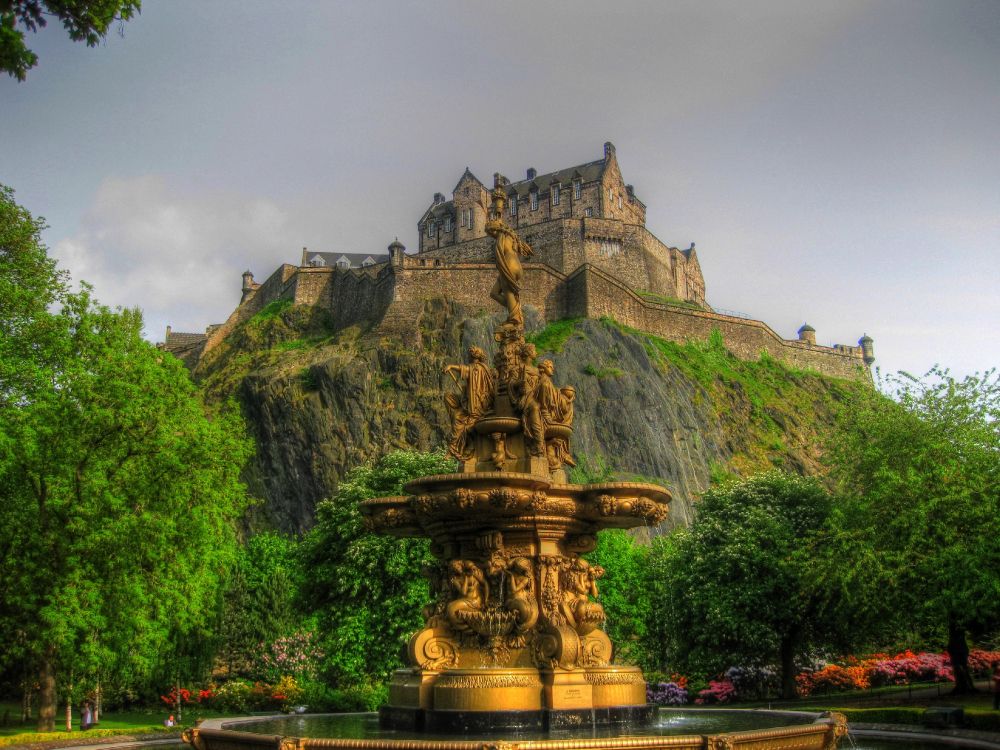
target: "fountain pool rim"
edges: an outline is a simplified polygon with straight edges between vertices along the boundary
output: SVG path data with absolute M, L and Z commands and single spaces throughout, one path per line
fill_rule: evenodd
M 763 709 L 659 708 L 657 715 L 706 713 L 797 718 L 800 723 L 770 728 L 695 734 L 631 735 L 626 730 L 614 737 L 585 737 L 567 739 L 563 730 L 553 737 L 532 739 L 510 735 L 481 736 L 465 739 L 460 734 L 451 739 L 379 737 L 375 738 L 317 737 L 251 732 L 241 728 L 249 725 L 293 716 L 278 714 L 269 716 L 237 717 L 207 720 L 194 729 L 185 731 L 184 741 L 198 750 L 306 750 L 324 748 L 344 750 L 651 750 L 655 748 L 669 748 L 676 750 L 830 750 L 847 731 L 846 722 L 841 715 L 819 712 L 767 710 Z M 307 714 L 317 718 L 336 716 L 375 716 L 368 712 L 330 714 Z

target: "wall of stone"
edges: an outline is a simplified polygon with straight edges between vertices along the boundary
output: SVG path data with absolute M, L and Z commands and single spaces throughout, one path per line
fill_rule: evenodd
M 237 307 L 225 322 L 217 327 L 209 334 L 204 349 L 206 353 L 222 342 L 235 327 L 247 320 L 273 301 L 280 299 L 295 299 L 295 281 L 299 268 L 289 264 L 283 264 L 273 273 Z
M 794 367 L 818 371 L 829 376 L 852 379 L 870 378 L 870 373 L 864 365 L 859 347 L 824 347 L 793 340 L 785 340 L 763 322 L 645 301 L 612 276 L 592 266 L 584 266 L 568 279 L 567 285 L 580 299 L 568 306 L 572 315 L 593 318 L 607 316 L 627 325 L 679 343 L 692 340 L 707 340 L 714 329 L 719 329 L 727 348 L 737 357 L 747 360 L 757 360 L 763 352 Z

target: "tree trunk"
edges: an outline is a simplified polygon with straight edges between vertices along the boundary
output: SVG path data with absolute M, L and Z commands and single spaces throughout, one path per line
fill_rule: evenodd
M 55 678 L 51 657 L 48 655 L 43 657 L 39 677 L 39 704 L 37 728 L 38 732 L 49 732 L 54 731 L 54 721 L 56 710 L 56 701 Z
M 795 661 L 795 645 L 797 641 L 796 633 L 782 635 L 780 646 L 781 674 L 781 699 L 794 699 L 797 695 Z
M 66 694 L 65 717 L 65 727 L 67 732 L 72 731 L 72 709 L 71 690 Z
M 965 628 L 959 624 L 952 616 L 949 620 L 949 630 L 947 650 L 951 661 L 955 682 L 955 686 L 952 694 L 957 695 L 973 694 L 977 692 L 971 672 L 968 665 L 969 651 Z
M 99 679 L 97 680 L 95 691 L 95 698 L 92 722 L 95 725 L 99 724 L 99 720 L 102 707 L 102 703 L 101 684 Z

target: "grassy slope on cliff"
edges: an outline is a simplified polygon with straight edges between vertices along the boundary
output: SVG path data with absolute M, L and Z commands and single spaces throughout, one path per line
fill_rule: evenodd
M 334 493 L 338 480 L 350 468 L 394 448 L 436 449 L 445 442 L 449 422 L 440 394 L 454 385 L 440 374 L 445 363 L 463 361 L 469 344 L 490 348 L 493 319 L 469 316 L 450 302 L 429 301 L 415 323 L 422 336 L 420 344 L 373 336 L 359 326 L 335 332 L 322 309 L 274 303 L 237 328 L 223 344 L 207 354 L 194 373 L 211 401 L 236 396 L 243 405 L 258 445 L 258 459 L 248 478 L 256 492 L 266 499 L 266 517 L 287 532 L 309 527 L 315 502 Z M 621 476 L 663 479 L 675 493 L 675 523 L 690 521 L 690 500 L 706 488 L 713 474 L 747 474 L 773 466 L 810 475 L 821 471 L 820 446 L 842 403 L 853 390 L 869 386 L 790 368 L 766 356 L 752 363 L 731 356 L 718 334 L 708 341 L 678 344 L 604 320 L 572 319 L 535 327 L 530 337 L 543 357 L 555 361 L 557 385 L 571 383 L 577 387 L 575 454 L 610 464 Z

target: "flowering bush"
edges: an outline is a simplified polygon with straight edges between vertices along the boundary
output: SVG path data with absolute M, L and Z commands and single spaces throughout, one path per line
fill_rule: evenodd
M 325 654 L 316 643 L 315 635 L 309 631 L 300 631 L 291 635 L 277 639 L 267 647 L 261 643 L 263 665 L 266 672 L 277 679 L 285 675 L 291 675 L 301 678 L 313 678 Z
M 240 680 L 233 680 L 220 685 L 216 690 L 212 702 L 213 707 L 223 711 L 241 713 L 248 711 L 251 707 L 251 699 L 252 687 L 248 682 Z
M 285 675 L 271 689 L 271 697 L 272 701 L 279 703 L 282 710 L 287 711 L 292 709 L 301 703 L 304 692 L 296 681 L 294 677 Z
M 865 689 L 869 688 L 869 669 L 864 666 L 852 666 L 844 667 L 834 664 L 829 664 L 820 670 L 802 673 L 796 676 L 796 686 L 800 695 L 807 696 L 816 693 L 835 692 Z
M 870 663 L 871 683 L 877 685 L 905 684 L 917 681 L 950 681 L 954 678 L 948 655 L 923 652 L 917 654 L 908 650 L 891 657 L 873 658 Z
M 978 649 L 974 649 L 970 651 L 969 660 L 969 668 L 975 678 L 985 678 L 991 676 L 992 672 L 991 665 L 995 662 L 1000 661 L 1000 651 L 987 651 Z
M 176 706 L 178 703 L 178 688 L 174 687 L 167 695 L 161 695 L 160 698 L 167 706 L 172 707 Z M 181 705 L 187 705 L 193 703 L 191 691 L 185 688 L 180 688 L 179 691 L 180 701 Z
M 689 699 L 688 691 L 676 682 L 661 682 L 654 684 L 650 683 L 647 687 L 647 702 L 659 705 L 682 705 L 687 703 Z
M 732 682 L 737 696 L 742 700 L 753 698 L 763 698 L 775 691 L 778 686 L 779 678 L 777 670 L 770 666 L 732 666 L 725 672 L 725 678 Z
M 702 704 L 725 703 L 735 699 L 736 695 L 736 690 L 732 681 L 727 678 L 720 680 L 713 680 L 709 681 L 709 687 L 699 692 L 699 696 L 694 702 L 698 704 Z

